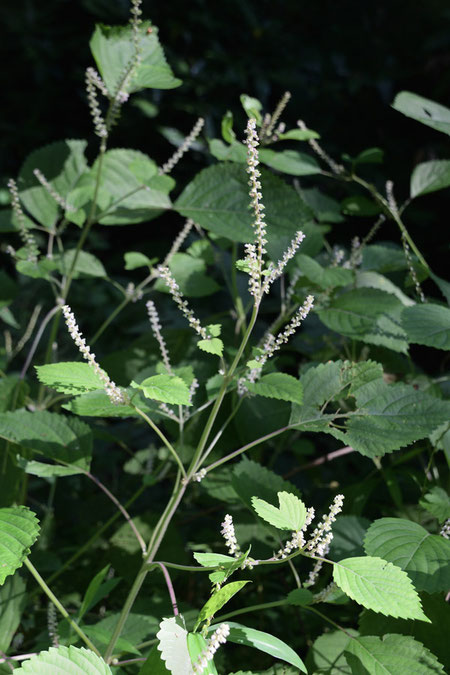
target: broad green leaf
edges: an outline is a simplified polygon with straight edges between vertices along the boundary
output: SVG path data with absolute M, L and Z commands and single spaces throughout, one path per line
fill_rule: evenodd
M 312 646 L 309 658 L 313 661 L 315 666 L 314 673 L 323 673 L 327 675 L 352 675 L 352 671 L 347 663 L 344 652 L 348 645 L 357 634 L 357 632 L 351 629 L 347 629 L 344 631 L 334 631 L 329 633 L 325 633 L 317 638 Z
M 61 207 L 41 184 L 33 173 L 34 169 L 39 169 L 55 190 L 63 199 L 67 198 L 81 176 L 87 169 L 87 162 L 83 154 L 88 142 L 81 140 L 65 140 L 50 144 L 34 151 L 27 157 L 20 171 L 18 179 L 18 186 L 21 202 L 29 213 L 43 226 L 51 228 L 61 213 Z
M 416 166 L 411 176 L 410 197 L 414 198 L 420 195 L 436 191 L 450 186 L 450 160 L 431 160 L 433 161 L 424 162 Z
M 279 508 L 263 500 L 256 497 L 252 497 L 252 504 L 255 511 L 263 519 L 279 529 L 295 531 L 301 530 L 304 524 L 306 517 L 306 508 L 303 502 L 294 495 L 286 492 L 278 492 Z
M 111 95 L 113 95 L 128 65 L 135 55 L 135 49 L 133 43 L 131 26 L 108 26 L 100 24 L 96 28 L 90 42 L 90 48 L 100 73 Z M 134 92 L 145 88 L 170 89 L 180 85 L 181 81 L 173 76 L 172 70 L 168 65 L 158 38 L 158 29 L 147 21 L 143 21 L 139 27 L 139 36 L 140 62 L 133 75 L 126 84 L 124 88 L 126 92 Z M 151 26 L 151 33 L 147 32 Z
M 16 506 L 18 507 L 2 508 L 0 510 L 0 585 L 3 585 L 6 577 L 13 574 L 23 563 L 30 553 L 30 548 L 34 543 L 38 537 L 40 529 L 38 520 L 35 514 L 25 506 Z
M 298 379 L 290 375 L 283 373 L 270 373 L 261 377 L 261 379 L 253 383 L 250 382 L 246 383 L 246 387 L 251 393 L 269 398 L 273 398 L 286 401 L 290 401 L 298 404 L 302 404 L 303 396 L 302 387 Z
M 402 292 L 400 288 L 393 283 L 386 277 L 376 272 L 372 271 L 356 270 L 355 288 L 374 288 L 396 296 L 405 307 L 414 305 L 416 303 L 411 298 Z
M 368 673 L 402 675 L 409 675 L 413 673 L 419 675 L 436 675 L 443 672 L 443 668 L 434 655 L 425 648 L 421 643 L 416 641 L 411 637 L 400 635 L 387 635 L 381 638 L 371 636 L 365 637 L 359 636 L 347 643 L 346 654 L 352 675 L 364 675 Z
M 95 644 L 106 647 L 110 642 L 112 635 L 112 631 L 106 631 L 99 626 L 98 624 L 89 625 L 83 626 L 83 629 L 86 634 Z M 132 642 L 122 636 L 117 639 L 116 647 L 119 651 L 140 656 L 141 652 L 136 648 Z
M 448 304 L 450 305 L 450 283 L 447 281 L 430 272 L 429 277 L 434 281 L 441 291 L 442 295 L 446 298 Z
M 407 574 L 393 564 L 378 557 L 357 557 L 344 559 L 333 565 L 333 578 L 336 584 L 351 598 L 365 607 L 386 615 L 403 618 L 417 619 L 423 621 L 429 621 L 422 610 L 420 600 Z
M 120 579 L 114 578 L 108 579 L 104 582 L 106 576 L 110 568 L 109 564 L 98 573 L 94 577 L 89 584 L 84 596 L 78 615 L 78 622 L 80 622 L 83 616 L 102 599 L 119 583 Z
M 35 262 L 24 260 L 17 262 L 16 267 L 17 272 L 29 277 L 34 278 L 50 279 L 52 277 L 51 272 L 55 270 L 57 266 L 56 261 L 45 258 Z
M 145 183 L 136 175 L 135 169 L 136 163 L 145 163 L 149 166 L 149 170 L 156 167 L 153 161 L 145 154 L 137 150 L 119 149 L 111 149 L 104 154 L 102 162 L 102 190 L 110 195 L 109 203 L 102 211 L 99 217 L 100 225 L 124 225 L 150 221 L 172 206 L 168 195 L 174 184 L 173 179 L 167 176 L 155 175 L 152 179 Z M 92 176 L 97 170 L 97 160 L 92 169 Z
M 450 657 L 447 641 L 442 640 L 442 627 L 450 624 L 450 607 L 442 594 L 429 595 L 423 592 L 422 597 L 423 609 L 431 623 L 386 617 L 365 609 L 359 617 L 359 628 L 362 635 L 370 635 L 383 636 L 390 633 L 395 633 L 413 637 L 433 653 L 443 665 L 450 665 Z
M 370 520 L 354 515 L 338 515 L 333 526 L 333 539 L 330 546 L 329 558 L 337 561 L 345 557 L 355 557 L 364 555 L 364 537 L 370 524 Z
M 188 297 L 202 297 L 210 295 L 221 289 L 215 280 L 206 275 L 206 264 L 201 258 L 195 257 L 186 253 L 177 253 L 172 256 L 168 265 L 174 277 L 180 288 L 181 293 Z M 154 287 L 158 290 L 169 294 L 167 286 L 162 279 L 158 279 Z
M 430 491 L 425 494 L 423 499 L 420 501 L 420 505 L 438 519 L 441 524 L 450 517 L 450 496 L 445 490 L 435 485 Z
M 287 603 L 292 605 L 301 606 L 306 606 L 312 604 L 314 597 L 312 592 L 307 589 L 303 588 L 299 588 L 294 590 L 289 593 L 286 599 Z
M 133 270 L 142 267 L 151 267 L 152 262 L 147 256 L 140 252 L 130 251 L 124 254 L 125 266 L 125 270 Z
M 291 483 L 272 471 L 253 461 L 243 458 L 233 469 L 231 480 L 231 485 L 244 503 L 252 510 L 252 498 L 256 496 L 269 502 L 273 503 L 277 503 L 277 493 L 283 491 L 300 496 L 298 489 Z
M 382 518 L 377 520 L 369 527 L 365 539 L 365 550 L 368 555 L 380 557 L 392 563 L 407 573 L 418 590 L 424 590 L 431 593 L 447 590 L 450 586 L 450 541 L 439 535 L 431 535 L 419 524 L 408 520 L 397 518 Z
M 193 555 L 194 559 L 203 567 L 212 567 L 221 566 L 225 564 L 229 564 L 235 561 L 235 558 L 227 555 L 214 553 L 208 553 L 194 552 Z
M 435 102 L 408 91 L 402 91 L 396 97 L 392 105 L 393 108 L 407 116 L 450 136 L 450 109 Z
M 131 386 L 138 389 L 141 389 L 147 398 L 171 404 L 186 405 L 191 405 L 189 388 L 180 377 L 161 374 L 149 377 L 139 384 L 132 382 Z
M 4 412 L 22 407 L 29 390 L 27 383 L 17 375 L 10 375 L 0 379 L 0 412 Z
M 366 270 L 373 270 L 383 274 L 387 274 L 393 272 L 407 269 L 407 263 L 403 248 L 394 244 L 385 245 L 377 244 L 365 246 L 363 252 L 363 259 L 361 269 Z M 418 271 L 417 260 L 413 254 L 412 258 L 415 270 Z
M 234 140 L 229 146 L 220 139 L 210 139 L 208 142 L 210 152 L 214 157 L 220 161 L 229 161 L 244 164 L 247 160 L 247 147 L 242 143 Z
M 298 176 L 321 174 L 321 168 L 315 159 L 310 155 L 293 150 L 275 151 L 265 148 L 260 150 L 259 154 L 259 158 L 262 163 L 274 169 L 286 174 Z
M 21 667 L 15 670 L 19 675 L 26 672 L 30 675 L 48 675 L 51 673 L 63 673 L 66 675 L 81 675 L 82 673 L 88 675 L 112 675 L 112 671 L 106 663 L 93 652 L 83 647 L 79 648 L 71 645 L 70 647 L 62 646 L 55 648 L 51 647 L 48 651 L 43 651 L 28 660 L 23 662 Z
M 79 419 L 45 411 L 30 412 L 23 409 L 0 414 L 0 437 L 17 444 L 24 448 L 32 451 L 46 460 L 52 460 L 57 464 L 50 464 L 39 461 L 29 461 L 28 457 L 24 458 L 18 458 L 19 465 L 29 473 L 46 476 L 55 475 L 72 475 L 89 471 L 92 452 L 92 433 L 90 427 Z
M 348 337 L 368 343 L 386 347 L 395 351 L 407 354 L 408 349 L 407 336 L 401 324 L 401 313 L 404 307 L 402 303 L 393 295 L 377 289 L 367 288 L 362 288 L 348 291 L 333 299 L 328 307 L 317 312 L 320 319 L 328 328 Z
M 223 341 L 219 338 L 213 337 L 208 339 L 203 339 L 197 342 L 197 345 L 201 350 L 211 354 L 216 355 L 220 357 L 223 355 L 223 347 L 224 349 Z
M 89 364 L 78 362 L 61 362 L 39 366 L 35 366 L 39 381 L 47 386 L 52 388 L 59 392 L 74 395 L 96 390 L 104 389 L 104 384 L 98 375 Z
M 178 616 L 167 619 L 163 619 L 160 625 L 160 629 L 156 636 L 160 642 L 157 647 L 161 654 L 162 659 L 165 663 L 167 668 L 172 675 L 193 675 L 193 671 L 190 657 L 187 645 L 187 634 L 182 617 Z
M 310 257 L 303 254 L 297 254 L 295 260 L 299 270 L 302 275 L 322 288 L 327 289 L 335 287 L 345 286 L 353 282 L 354 278 L 354 271 L 338 267 L 334 267 L 324 268 L 315 260 Z
M 193 218 L 198 225 L 218 235 L 237 242 L 252 242 L 255 236 L 251 226 L 253 217 L 249 208 L 248 179 L 244 166 L 229 164 L 217 164 L 202 170 L 195 177 L 178 198 L 173 207 L 182 215 Z M 301 250 L 307 253 L 308 237 L 318 232 L 317 226 L 312 224 L 313 214 L 295 191 L 278 177 L 262 169 L 261 174 L 262 189 L 267 225 L 267 249 L 272 260 L 280 259 L 297 231 L 301 228 L 307 236 Z
M 77 415 L 95 417 L 123 417 L 138 416 L 138 414 L 132 406 L 124 405 L 115 405 L 112 403 L 104 390 L 91 391 L 76 397 L 69 403 L 62 407 Z M 145 411 L 145 406 L 141 408 L 143 400 L 139 402 L 139 407 Z
M 158 621 L 152 616 L 133 612 L 129 614 L 121 634 L 121 638 L 122 642 L 118 644 L 118 650 L 122 650 L 139 655 L 140 651 L 134 646 L 141 643 L 151 635 L 153 638 L 158 628 Z M 83 630 L 89 631 L 92 629 L 96 630 L 96 636 L 92 632 L 93 639 L 98 640 L 103 645 L 107 645 L 111 638 L 120 616 L 120 612 L 114 612 L 92 625 L 84 625 Z
M 373 201 L 363 196 L 352 196 L 343 200 L 341 206 L 343 214 L 354 216 L 371 217 L 380 213 L 380 207 Z
M 189 633 L 187 636 L 187 645 L 192 664 L 195 665 L 200 659 L 202 652 L 205 652 L 207 648 L 207 643 L 203 635 L 196 633 Z M 202 675 L 218 675 L 217 670 L 212 659 L 210 659 L 202 670 Z
M 246 94 L 241 94 L 240 101 L 245 111 L 249 118 L 254 118 L 259 125 L 262 120 L 262 114 L 261 116 L 262 106 L 261 102 L 257 99 Z
M 422 344 L 439 349 L 450 350 L 450 308 L 435 304 L 428 303 L 426 304 L 418 304 L 404 309 L 401 318 L 403 327 L 408 337 L 408 341 L 415 343 Z
M 147 659 L 140 670 L 138 675 L 170 675 L 170 671 L 166 667 L 161 655 L 160 651 L 158 650 L 157 645 L 154 645 Z
M 315 131 L 307 129 L 292 129 L 279 134 L 278 135 L 278 140 L 293 140 L 304 141 L 312 139 L 317 139 L 321 136 Z
M 4 584 L 0 589 L 0 649 L 3 653 L 7 652 L 13 638 L 20 623 L 22 613 L 27 603 L 26 586 L 25 581 L 16 573 L 12 578 L 8 578 Z
M 77 253 L 76 263 L 73 272 L 73 278 L 88 277 L 107 277 L 107 273 L 101 261 L 92 254 L 82 250 Z M 72 268 L 73 261 L 76 253 L 76 249 L 69 249 L 61 255 L 55 255 L 53 259 L 58 266 L 58 269 L 62 275 L 67 275 Z
M 334 199 L 324 194 L 316 188 L 301 189 L 301 196 L 313 211 L 318 221 L 324 223 L 340 223 L 344 221 L 344 218 L 341 213 L 340 203 Z
M 213 594 L 201 609 L 197 618 L 194 630 L 204 621 L 208 621 L 237 593 L 247 584 L 251 582 L 246 580 L 244 581 L 231 582 L 221 587 L 218 591 Z
M 302 672 L 307 673 L 306 667 L 298 655 L 288 645 L 278 638 L 272 635 L 243 625 L 238 623 L 227 621 L 230 631 L 227 641 L 257 649 L 275 658 L 286 662 L 301 670 Z M 218 626 L 210 626 L 209 633 L 213 632 Z
M 353 163 L 356 165 L 360 164 L 375 163 L 382 163 L 384 154 L 383 150 L 377 147 L 373 147 L 362 151 L 354 158 Z

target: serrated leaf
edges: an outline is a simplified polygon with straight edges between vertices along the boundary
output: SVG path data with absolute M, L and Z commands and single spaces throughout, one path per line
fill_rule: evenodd
M 446 590 L 450 587 L 450 541 L 441 536 L 429 534 L 423 527 L 416 523 L 408 520 L 397 518 L 380 518 L 369 527 L 365 539 L 365 549 L 368 555 L 381 557 L 395 565 L 406 572 L 418 590 L 424 590 L 430 593 Z
M 44 188 L 33 173 L 34 169 L 39 169 L 55 190 L 63 199 L 67 198 L 81 176 L 87 169 L 87 163 L 83 153 L 88 143 L 83 140 L 64 140 L 47 145 L 32 152 L 25 161 L 20 171 L 18 179 L 18 187 L 21 201 L 29 213 L 44 227 L 51 228 L 61 213 L 61 208 L 45 187 Z
M 223 355 L 223 347 L 224 349 L 223 341 L 219 338 L 213 337 L 208 339 L 204 339 L 197 342 L 197 345 L 201 350 L 211 354 L 216 355 L 220 357 Z
M 73 272 L 73 278 L 88 277 L 96 277 L 103 278 L 107 277 L 107 273 L 102 263 L 97 257 L 90 253 L 82 250 L 78 252 L 74 249 L 68 249 L 61 255 L 54 255 L 53 260 L 57 265 L 59 270 L 62 275 L 67 275 L 72 268 L 73 261 L 76 255 L 76 263 Z
M 252 510 L 252 498 L 256 496 L 270 503 L 277 502 L 277 493 L 285 491 L 295 495 L 300 496 L 298 489 L 291 483 L 272 471 L 253 461 L 245 458 L 234 467 L 231 480 L 231 484 L 234 489 L 242 501 Z
M 101 75 L 111 95 L 113 95 L 129 63 L 134 59 L 135 55 L 131 26 L 107 26 L 100 24 L 96 28 L 90 42 L 91 51 Z M 139 37 L 140 61 L 134 72 L 133 77 L 128 80 L 124 88 L 128 92 L 134 92 L 145 88 L 170 89 L 180 85 L 181 81 L 173 76 L 172 70 L 168 65 L 158 38 L 158 29 L 147 21 L 143 21 L 138 29 Z M 151 26 L 151 33 L 147 32 Z
M 396 296 L 405 307 L 414 305 L 416 303 L 412 299 L 403 293 L 398 286 L 393 283 L 386 277 L 374 271 L 370 271 L 356 270 L 355 288 L 375 288 Z
M 196 664 L 199 660 L 201 655 L 207 648 L 207 643 L 203 635 L 196 633 L 189 633 L 187 636 L 187 645 L 192 664 Z M 217 675 L 217 670 L 212 659 L 209 659 L 201 672 L 205 675 Z
M 450 308 L 435 304 L 428 303 L 426 304 L 418 304 L 404 309 L 401 317 L 402 325 L 408 337 L 408 341 L 415 343 L 422 344 L 439 349 L 450 350 Z
M 0 508 L 0 586 L 4 583 L 6 577 L 13 574 L 23 563 L 30 553 L 30 548 L 34 543 L 38 537 L 40 529 L 38 520 L 36 516 L 31 510 L 24 506 L 17 506 L 19 507 Z
M 303 502 L 294 495 L 286 492 L 278 492 L 279 508 L 263 500 L 256 497 L 252 497 L 252 505 L 257 514 L 267 522 L 279 529 L 295 531 L 301 530 L 304 524 L 306 517 L 306 508 Z
M 413 673 L 419 675 L 434 675 L 443 672 L 443 668 L 434 655 L 430 652 L 419 642 L 410 637 L 399 635 L 387 635 L 382 638 L 370 636 L 366 637 L 358 636 L 346 645 L 346 655 L 353 675 L 364 675 L 368 673 L 400 675 L 409 675 Z
M 172 675 L 193 675 L 193 671 L 191 661 L 187 645 L 187 632 L 183 624 L 182 620 L 179 616 L 167 619 L 163 619 L 160 625 L 160 629 L 156 636 L 159 641 L 157 648 L 161 653 L 162 660 L 165 662 L 167 668 Z
M 284 373 L 270 373 L 263 376 L 255 382 L 246 382 L 246 388 L 252 393 L 269 398 L 274 398 L 279 400 L 290 401 L 301 405 L 303 398 L 303 393 L 301 383 L 294 377 Z
M 12 578 L 8 578 L 0 590 L 0 649 L 3 653 L 7 652 L 13 638 L 20 623 L 22 613 L 27 603 L 26 585 L 24 579 L 16 573 Z
M 337 561 L 345 557 L 356 557 L 364 554 L 364 537 L 371 522 L 365 518 L 353 515 L 338 515 L 333 526 L 333 539 L 330 546 L 329 558 Z
M 333 299 L 328 307 L 317 312 L 320 319 L 328 328 L 348 337 L 368 343 L 386 347 L 395 351 L 406 354 L 408 349 L 407 336 L 401 324 L 401 316 L 404 306 L 400 300 L 391 294 L 372 288 L 361 288 L 348 291 Z
M 139 384 L 132 382 L 130 386 L 142 390 L 145 396 L 150 399 L 160 401 L 171 404 L 186 405 L 191 405 L 189 388 L 180 377 L 161 374 L 147 378 Z
M 354 276 L 354 272 L 349 269 L 345 269 L 341 267 L 335 267 L 323 268 L 318 262 L 312 258 L 303 254 L 297 254 L 295 260 L 299 270 L 302 275 L 322 288 L 327 289 L 335 287 L 345 286 L 353 282 Z
M 450 160 L 434 160 L 421 163 L 415 167 L 411 176 L 410 195 L 412 199 L 420 195 L 436 191 L 450 186 Z
M 227 638 L 227 641 L 257 649 L 275 658 L 286 662 L 301 670 L 302 672 L 307 673 L 306 667 L 298 655 L 288 645 L 278 638 L 272 635 L 246 626 L 238 623 L 226 621 L 230 628 L 230 632 Z M 218 626 L 209 627 L 209 633 L 213 632 Z
M 395 98 L 392 107 L 396 110 L 411 118 L 416 120 L 427 126 L 431 127 L 450 136 L 450 109 L 435 102 L 408 91 L 401 91 Z
M 420 600 L 407 574 L 393 564 L 378 557 L 356 557 L 342 560 L 333 566 L 333 578 L 336 584 L 351 598 L 365 607 L 386 615 L 403 618 L 418 619 L 424 621 L 429 621 L 422 611 Z
M 450 496 L 445 490 L 435 485 L 429 492 L 425 494 L 423 499 L 420 501 L 420 505 L 438 519 L 441 524 L 450 517 Z
M 70 418 L 59 414 L 46 411 L 40 411 L 30 412 L 23 409 L 0 414 L 0 437 L 30 450 L 46 459 L 55 461 L 57 465 L 44 463 L 39 461 L 31 461 L 26 457 L 19 461 L 25 471 L 39 475 L 72 475 L 89 471 L 92 452 L 92 432 L 88 425 L 76 418 Z
M 344 631 L 336 631 L 323 634 L 316 639 L 311 649 L 311 654 L 315 667 L 314 673 L 323 673 L 327 675 L 352 675 L 352 672 L 346 660 L 344 652 L 347 646 L 358 633 L 350 628 Z
M 300 606 L 306 606 L 312 604 L 314 597 L 312 592 L 307 589 L 303 588 L 299 588 L 294 590 L 289 593 L 286 599 L 286 602 L 291 605 Z
M 75 362 L 58 362 L 60 363 L 49 364 L 41 366 L 35 366 L 38 378 L 40 382 L 60 392 L 68 394 L 78 394 L 95 390 L 104 389 L 104 385 L 98 374 L 87 363 Z
M 209 620 L 237 593 L 247 584 L 251 582 L 244 579 L 244 581 L 231 582 L 221 587 L 218 591 L 213 594 L 201 609 L 197 618 L 194 630 L 196 630 L 201 623 Z
M 104 390 L 91 391 L 76 397 L 69 403 L 62 406 L 65 409 L 77 415 L 93 417 L 121 417 L 138 416 L 135 410 L 132 406 L 124 405 L 115 405 L 112 403 Z
M 139 672 L 139 675 L 170 675 L 170 671 L 166 667 L 159 650 L 155 644 L 147 658 L 145 662 Z
M 178 198 L 174 207 L 181 215 L 192 218 L 202 227 L 218 235 L 233 241 L 244 242 L 253 241 L 252 216 L 249 206 L 247 175 L 244 166 L 231 164 L 218 164 L 207 168 L 198 173 Z M 281 258 L 284 252 L 299 229 L 303 230 L 306 235 L 302 250 L 307 253 L 308 240 L 320 230 L 312 223 L 314 214 L 295 191 L 278 177 L 262 169 L 261 174 L 262 190 L 264 198 L 268 240 L 267 249 L 271 258 L 276 261 Z
M 70 647 L 62 646 L 55 648 L 51 648 L 47 651 L 43 651 L 24 662 L 21 667 L 16 670 L 17 674 L 27 673 L 31 675 L 49 675 L 50 672 L 54 673 L 58 672 L 70 675 L 79 675 L 82 673 L 88 675 L 112 675 L 112 672 L 108 665 L 98 656 L 93 652 L 83 647 L 79 648 L 71 645 Z

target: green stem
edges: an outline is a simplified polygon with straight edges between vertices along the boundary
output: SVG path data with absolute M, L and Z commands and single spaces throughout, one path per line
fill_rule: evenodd
M 142 411 L 138 407 L 134 406 L 137 413 L 144 419 L 160 438 L 166 446 L 174 458 L 178 465 L 180 470 L 183 477 L 186 477 L 186 472 L 180 458 L 175 450 L 171 444 L 155 423 Z
M 53 593 L 39 573 L 27 557 L 24 562 L 24 563 L 32 575 L 54 605 L 68 622 L 73 629 L 79 636 L 87 646 L 90 649 L 98 656 L 101 658 L 101 654 L 79 626 L 73 620 L 58 599 Z

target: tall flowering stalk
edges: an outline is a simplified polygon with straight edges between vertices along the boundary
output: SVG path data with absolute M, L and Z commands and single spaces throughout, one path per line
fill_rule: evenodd
M 190 309 L 186 300 L 184 300 L 179 287 L 170 270 L 167 266 L 160 266 L 157 268 L 160 276 L 165 282 L 171 294 L 173 299 L 187 320 L 189 324 L 202 339 L 208 339 L 208 334 L 205 328 L 201 326 L 200 321 L 195 316 L 192 310 Z
M 25 217 L 21 206 L 16 182 L 12 178 L 7 183 L 11 197 L 11 203 L 13 212 L 16 216 L 19 227 L 19 233 L 25 248 L 27 251 L 27 260 L 30 262 L 36 262 L 38 258 L 39 252 L 35 240 L 33 236 L 26 226 L 25 221 Z
M 259 180 L 261 174 L 257 167 L 259 164 L 259 157 L 257 149 L 259 142 L 256 130 L 256 120 L 249 118 L 246 131 L 247 138 L 246 142 L 247 146 L 247 172 L 249 175 L 249 180 L 251 203 L 254 215 L 254 219 L 252 225 L 255 235 L 255 244 L 246 244 L 246 251 L 250 272 L 249 291 L 259 302 L 261 298 L 261 282 L 264 263 L 263 259 L 266 252 L 265 245 L 267 245 L 265 216 L 263 212 L 265 207 L 262 201 L 261 184 Z

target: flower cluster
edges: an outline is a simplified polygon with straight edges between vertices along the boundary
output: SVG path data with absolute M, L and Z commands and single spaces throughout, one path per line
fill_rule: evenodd
M 184 140 L 183 142 L 172 156 L 159 170 L 159 174 L 161 175 L 170 173 L 181 158 L 190 148 L 200 133 L 204 125 L 204 119 L 200 117 L 189 134 Z
M 282 275 L 287 264 L 295 255 L 298 249 L 305 237 L 304 233 L 301 231 L 297 231 L 296 235 L 291 242 L 288 248 L 284 253 L 282 259 L 278 261 L 276 265 L 272 263 L 269 264 L 268 271 L 264 285 L 264 290 L 268 293 L 270 284 Z
M 328 514 L 324 515 L 322 521 L 318 524 L 313 533 L 311 538 L 306 545 L 306 549 L 311 553 L 316 555 L 323 556 L 333 537 L 331 530 L 332 526 L 336 519 L 336 515 L 341 512 L 343 504 L 344 498 L 343 494 L 338 494 L 334 499 Z
M 202 468 L 202 469 L 194 474 L 193 473 L 192 480 L 196 482 L 200 482 L 205 478 L 207 473 L 205 468 Z
M 194 315 L 193 311 L 190 309 L 186 300 L 184 300 L 178 285 L 167 266 L 161 265 L 157 268 L 160 276 L 165 282 L 171 294 L 173 299 L 176 303 L 192 328 L 200 335 L 202 339 L 208 339 L 208 334 L 205 328 L 201 326 L 200 322 Z
M 323 149 L 316 140 L 310 139 L 308 142 L 310 146 L 319 157 L 328 165 L 332 172 L 338 175 L 344 173 L 344 167 L 341 165 L 336 163 Z M 298 127 L 303 130 L 306 130 L 307 128 L 305 124 L 302 120 L 298 120 L 297 123 Z
M 441 530 L 440 533 L 441 536 L 447 539 L 450 539 L 450 518 L 448 518 L 443 525 Z
M 214 655 L 222 644 L 225 644 L 228 636 L 230 632 L 230 628 L 228 624 L 224 623 L 219 626 L 219 627 L 212 635 L 210 639 L 207 641 L 207 645 L 204 651 L 200 655 L 198 661 L 194 664 L 193 668 L 195 675 L 200 675 L 207 666 L 209 661 L 213 659 Z
M 68 305 L 64 305 L 62 309 L 69 332 L 76 345 L 83 356 L 102 382 L 107 395 L 111 402 L 115 405 L 127 404 L 127 399 L 123 392 L 119 388 L 100 367 L 95 358 L 95 354 L 91 353 L 90 347 L 88 346 L 79 329 L 71 309 Z
M 164 260 L 164 265 L 168 265 L 172 257 L 178 252 L 189 233 L 194 225 L 194 221 L 191 219 L 187 219 L 183 227 L 175 239 L 170 250 Z
M 72 211 L 76 211 L 76 208 L 68 204 L 64 199 L 54 188 L 49 181 L 48 181 L 40 170 L 36 168 L 33 171 L 33 173 L 37 179 L 50 195 L 59 205 L 63 210 Z
M 287 90 L 278 103 L 272 115 L 266 114 L 263 121 L 260 132 L 261 143 L 264 144 L 275 142 L 278 138 L 279 134 L 284 132 L 285 126 L 282 122 L 275 128 L 279 120 L 291 97 L 291 93 Z
M 38 258 L 39 252 L 34 238 L 26 226 L 25 221 L 25 217 L 20 204 L 19 196 L 16 182 L 12 179 L 10 179 L 7 184 L 10 192 L 12 209 L 17 219 L 19 230 L 19 234 L 27 251 L 27 258 L 29 262 L 36 262 Z
M 159 321 L 159 316 L 153 301 L 149 300 L 146 304 L 148 314 L 153 334 L 158 343 L 163 361 L 164 364 L 169 374 L 173 374 L 168 352 L 165 341 L 161 333 L 161 325 Z
M 129 282 L 125 290 L 125 294 L 127 298 L 131 300 L 134 303 L 142 299 L 143 295 L 143 294 L 142 290 L 137 290 L 135 285 L 133 282 Z
M 227 514 L 224 519 L 222 526 L 221 533 L 225 540 L 228 551 L 230 555 L 240 555 L 241 551 L 237 542 L 232 516 Z
M 86 87 L 88 98 L 88 102 L 91 114 L 94 124 L 95 133 L 102 139 L 102 145 L 105 146 L 106 140 L 108 133 L 106 125 L 101 112 L 97 98 L 96 87 L 100 88 L 103 94 L 103 89 L 99 85 L 100 77 L 93 67 L 89 67 L 86 71 L 85 82 L 86 80 Z
M 286 543 L 284 547 L 275 554 L 274 559 L 283 559 L 292 553 L 294 550 L 304 548 L 305 542 L 304 533 L 313 520 L 315 515 L 315 511 L 313 507 L 308 509 L 304 525 L 301 529 L 292 533 L 292 538 Z
M 254 214 L 253 228 L 255 233 L 255 245 L 247 245 L 246 250 L 247 256 L 246 261 L 249 265 L 250 269 L 250 273 L 249 290 L 252 295 L 259 300 L 261 296 L 261 280 L 263 268 L 263 257 L 266 252 L 265 246 L 267 242 L 266 235 L 266 225 L 264 221 L 264 206 L 262 202 L 261 184 L 259 180 L 260 172 L 257 168 L 259 161 L 257 147 L 259 144 L 258 136 L 256 130 L 256 122 L 251 117 L 248 121 L 246 132 L 247 137 L 246 141 L 247 147 L 247 172 L 249 175 L 249 180 L 251 204 Z

